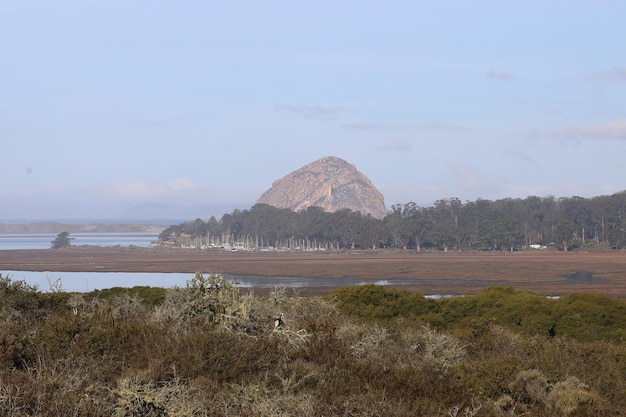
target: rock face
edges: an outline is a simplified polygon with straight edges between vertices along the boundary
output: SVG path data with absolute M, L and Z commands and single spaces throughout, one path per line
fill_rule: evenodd
M 271 188 L 262 194 L 257 202 L 281 208 L 289 208 L 298 211 L 314 206 L 320 207 L 328 212 L 332 212 L 343 209 L 348 209 L 381 218 L 387 214 L 383 196 L 365 175 L 358 171 L 355 166 L 342 159 L 333 156 L 329 156 L 318 160 L 303 167 L 274 182 Z

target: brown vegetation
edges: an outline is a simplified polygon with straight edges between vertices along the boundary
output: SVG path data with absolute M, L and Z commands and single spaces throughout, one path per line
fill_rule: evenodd
M 243 295 L 220 277 L 196 275 L 184 288 L 167 290 L 163 301 L 149 306 L 140 297 L 118 296 L 107 300 L 82 294 L 41 293 L 23 283 L 0 279 L 0 415 L 7 416 L 380 416 L 598 416 L 623 416 L 626 408 L 626 347 L 619 339 L 625 312 L 624 300 L 579 296 L 556 300 L 509 289 L 489 289 L 476 296 L 432 301 L 414 294 L 370 286 L 345 288 L 326 298 L 289 296 L 284 289 L 276 289 L 266 296 Z M 563 317 L 557 325 L 571 330 L 571 336 L 549 334 L 530 323 L 511 323 L 509 314 L 524 314 L 532 310 L 531 322 L 539 322 L 560 310 Z M 568 323 L 567 319 L 594 307 L 600 300 L 607 308 L 601 322 L 587 319 L 586 313 Z M 497 306 L 500 299 L 515 307 L 502 312 Z M 430 323 L 445 318 L 445 328 Z M 278 327 L 273 322 L 280 315 L 284 320 Z M 602 331 L 607 322 L 610 333 Z
M 494 285 L 509 286 L 546 295 L 559 295 L 577 292 L 593 292 L 626 298 L 626 252 L 580 252 L 530 251 L 510 253 L 496 252 L 463 252 L 433 253 L 365 251 L 317 254 L 299 253 L 223 253 L 139 250 L 85 249 L 74 248 L 61 250 L 22 250 L 0 251 L 0 267 L 4 270 L 58 271 L 177 272 L 195 272 L 243 275 L 282 276 L 312 278 L 355 277 L 374 280 L 385 279 L 394 287 L 427 294 L 474 294 L 487 287 Z M 569 280 L 565 277 L 580 271 L 591 272 L 590 277 L 602 279 L 602 282 Z M 303 295 L 326 294 L 331 288 L 314 288 L 303 288 Z M 416 281 L 414 285 L 394 286 L 393 282 L 400 279 Z

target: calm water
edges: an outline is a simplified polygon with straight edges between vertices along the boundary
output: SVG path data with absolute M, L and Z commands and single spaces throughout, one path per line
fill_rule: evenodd
M 149 247 L 151 242 L 156 241 L 158 237 L 158 233 L 139 232 L 127 233 L 93 233 L 83 232 L 81 233 L 71 233 L 72 245 L 114 246 L 118 245 L 125 246 L 130 246 Z M 0 233 L 0 250 L 31 249 L 45 249 L 50 248 L 52 242 L 56 237 L 58 233 Z
M 8 276 L 13 280 L 22 280 L 31 285 L 37 285 L 41 291 L 47 291 L 60 283 L 63 290 L 73 292 L 86 292 L 98 289 L 117 287 L 149 286 L 164 287 L 185 286 L 187 281 L 195 275 L 191 273 L 147 273 L 125 272 L 54 272 L 10 271 L 2 270 L 0 264 L 0 274 L 4 277 Z M 371 281 L 353 278 L 326 279 L 318 278 L 270 277 L 224 275 L 225 278 L 238 282 L 239 287 L 247 288 L 252 287 L 261 288 L 275 286 L 289 287 L 326 286 L 338 287 L 374 283 L 380 285 L 389 285 L 386 280 Z M 158 234 L 152 233 L 138 232 L 140 233 L 71 233 L 70 237 L 74 238 L 72 245 L 117 246 L 115 245 L 147 247 L 158 238 Z M 0 250 L 31 249 L 48 249 L 58 233 L 0 233 Z M 408 284 L 413 282 L 408 279 L 406 282 L 394 281 L 396 285 Z
M 37 285 L 41 291 L 49 291 L 55 283 L 60 283 L 63 290 L 71 292 L 87 292 L 97 289 L 117 287 L 149 286 L 167 288 L 177 286 L 181 287 L 185 286 L 187 281 L 193 278 L 194 273 L 148 273 L 126 272 L 44 272 L 22 271 L 4 271 L 0 270 L 0 274 L 4 277 L 9 277 L 15 281 L 22 280 L 31 285 Z M 224 278 L 238 282 L 238 286 L 244 288 L 265 288 L 275 286 L 294 288 L 298 288 L 310 286 L 331 287 L 350 286 L 367 284 L 388 285 L 392 282 L 385 280 L 365 280 L 357 278 L 334 278 L 330 279 L 320 278 L 268 277 L 232 275 L 224 274 Z M 415 284 L 414 280 L 394 280 L 393 285 L 402 285 Z

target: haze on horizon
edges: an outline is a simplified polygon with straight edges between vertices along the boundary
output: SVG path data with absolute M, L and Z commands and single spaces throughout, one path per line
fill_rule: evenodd
M 624 53 L 626 3 L 615 0 L 585 1 L 392 1 L 296 2 L 283 0 L 207 2 L 38 0 L 27 2 L 4 2 L 0 8 L 0 36 L 5 40 L 0 68 L 0 141 L 3 159 L 0 169 L 1 219 L 109 218 L 113 219 L 206 218 L 250 207 L 277 179 L 321 157 L 335 155 L 355 165 L 383 193 L 387 206 L 411 202 L 430 207 L 437 199 L 455 197 L 463 201 L 549 195 L 590 197 L 626 190 L 626 58 Z

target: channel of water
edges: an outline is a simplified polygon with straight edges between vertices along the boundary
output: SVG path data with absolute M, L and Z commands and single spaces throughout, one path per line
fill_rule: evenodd
M 11 271 L 0 271 L 1 277 L 9 277 L 15 281 L 23 281 L 31 285 L 36 285 L 40 290 L 45 292 L 59 287 L 68 292 L 88 292 L 92 290 L 119 287 L 147 286 L 168 288 L 175 287 L 184 287 L 189 280 L 195 275 L 191 273 L 164 273 L 114 272 L 59 272 Z M 263 288 L 276 287 L 299 288 L 312 286 L 319 287 L 334 287 L 351 286 L 371 284 L 385 286 L 392 285 L 397 286 L 423 284 L 424 285 L 441 284 L 441 280 L 409 280 L 367 280 L 354 277 L 346 278 L 310 278 L 288 277 L 270 277 L 222 274 L 224 278 L 234 281 L 241 288 Z M 447 283 L 459 285 L 494 285 L 493 281 L 484 281 L 474 280 L 470 282 L 460 280 Z

